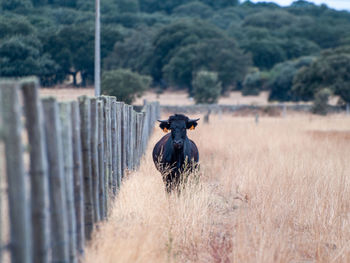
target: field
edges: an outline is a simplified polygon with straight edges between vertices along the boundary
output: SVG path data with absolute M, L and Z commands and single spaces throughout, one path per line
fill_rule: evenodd
M 195 104 L 194 100 L 188 97 L 188 94 L 184 91 L 178 91 L 168 90 L 159 95 L 158 95 L 152 90 L 144 93 L 144 95 L 139 98 L 137 98 L 133 104 L 136 105 L 142 105 L 144 100 L 153 101 L 159 101 L 163 105 L 191 105 Z M 41 88 L 40 93 L 42 97 L 50 96 L 54 96 L 60 101 L 65 101 L 74 100 L 80 96 L 84 95 L 89 96 L 94 96 L 94 91 L 92 87 L 84 88 L 68 88 L 66 86 L 59 88 Z M 233 105 L 247 104 L 248 105 L 269 105 L 268 96 L 268 92 L 264 91 L 257 96 L 242 96 L 241 92 L 237 91 L 232 91 L 227 96 L 219 98 L 218 104 Z M 338 99 L 337 95 L 330 98 L 329 103 L 331 105 L 337 105 Z
M 121 262 L 350 262 L 350 209 L 350 118 L 342 115 L 334 115 L 330 117 L 317 117 L 309 115 L 294 115 L 287 118 L 261 118 L 257 126 L 252 117 L 234 117 L 225 115 L 212 118 L 210 124 L 200 123 L 195 131 L 189 131 L 188 135 L 197 143 L 200 153 L 201 166 L 199 183 L 189 183 L 180 195 L 174 194 L 169 196 L 165 193 L 163 183 L 151 160 L 151 151 L 154 144 L 163 134 L 160 129 L 156 128 L 139 171 L 131 174 L 125 179 L 118 197 L 115 201 L 108 222 L 102 223 L 94 233 L 93 241 L 89 245 L 83 262 L 89 263 L 102 262 L 106 263 Z
M 141 97 L 136 99 L 134 104 L 139 105 L 143 104 L 143 100 L 145 99 L 149 101 L 159 101 L 163 104 L 168 105 L 191 105 L 195 102 L 189 98 L 187 93 L 183 91 L 167 91 L 162 94 L 158 97 L 156 93 L 152 91 L 148 91 Z M 95 91 L 91 88 L 82 89 L 84 88 L 62 88 L 58 89 L 46 88 L 41 88 L 40 92 L 42 96 L 55 96 L 58 100 L 65 101 L 75 99 L 82 95 L 93 96 Z M 229 96 L 221 98 L 219 101 L 220 104 L 257 104 L 262 105 L 267 104 L 268 92 L 263 92 L 258 96 L 242 96 L 240 92 L 231 92 Z

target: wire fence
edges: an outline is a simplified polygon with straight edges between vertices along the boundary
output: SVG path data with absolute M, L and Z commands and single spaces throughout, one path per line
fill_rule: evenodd
M 59 102 L 53 97 L 40 99 L 38 81 L 34 78 L 28 78 L 19 81 L 5 80 L 0 81 L 0 132 L 1 136 L 0 169 L 1 189 L 7 189 L 0 194 L 0 263 L 7 257 L 12 263 L 53 262 L 78 262 L 80 257 L 84 252 L 84 248 L 98 222 L 107 219 L 110 205 L 120 189 L 124 175 L 129 171 L 136 170 L 139 166 L 155 122 L 159 115 L 159 103 L 146 103 L 139 113 L 131 106 L 118 101 L 115 97 L 104 96 L 91 98 L 84 96 L 73 102 Z M 8 234 L 4 233 L 9 229 Z

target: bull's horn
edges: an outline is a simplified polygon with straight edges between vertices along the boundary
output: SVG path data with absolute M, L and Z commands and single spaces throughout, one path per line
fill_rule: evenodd
M 156 120 L 159 122 L 168 122 L 168 120 Z
M 201 119 L 199 118 L 197 119 L 189 119 L 189 122 L 197 121 Z

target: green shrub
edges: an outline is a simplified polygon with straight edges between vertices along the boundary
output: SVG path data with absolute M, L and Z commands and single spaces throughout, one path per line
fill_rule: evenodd
M 102 78 L 101 86 L 103 95 L 116 96 L 119 101 L 123 101 L 128 104 L 131 104 L 137 97 L 142 95 L 144 91 L 148 88 L 151 82 L 151 78 L 148 76 L 141 75 L 137 73 L 132 72 L 126 69 L 116 69 L 118 70 L 107 71 L 103 73 Z
M 264 81 L 263 80 L 260 71 L 254 71 L 254 72 L 247 74 L 245 78 L 244 77 L 242 93 L 243 96 L 254 95 L 259 95 L 259 94 L 262 89 Z
M 221 92 L 222 87 L 220 82 L 218 80 L 218 74 L 214 72 L 202 71 L 198 71 L 200 72 L 197 72 L 193 81 L 192 82 L 194 98 L 196 103 L 199 104 L 199 103 L 210 104 L 217 103 L 219 97 Z
M 313 96 L 315 97 L 314 100 L 312 110 L 312 112 L 318 114 L 322 115 L 326 115 L 327 113 L 328 102 L 329 98 L 332 94 L 332 92 L 331 90 L 327 88 L 324 88 L 320 90 Z

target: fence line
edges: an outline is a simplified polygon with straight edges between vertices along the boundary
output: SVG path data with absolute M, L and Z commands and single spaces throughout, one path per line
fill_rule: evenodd
M 60 103 L 54 98 L 39 99 L 39 85 L 36 79 L 30 78 L 21 81 L 5 80 L 0 82 L 0 119 L 2 123 L 0 134 L 5 146 L 6 174 L 8 189 L 10 239 L 8 245 L 4 244 L 1 237 L 3 224 L 0 219 L 0 262 L 2 262 L 3 248 L 10 249 L 11 263 L 28 262 L 78 262 L 80 257 L 84 252 L 84 247 L 97 223 L 107 218 L 111 202 L 118 193 L 123 178 L 128 170 L 138 169 L 142 157 L 155 122 L 159 115 L 159 103 L 146 103 L 140 112 L 136 112 L 132 106 L 117 101 L 115 97 L 104 96 L 93 98 L 79 97 L 78 101 Z M 26 124 L 24 129 L 22 123 Z

